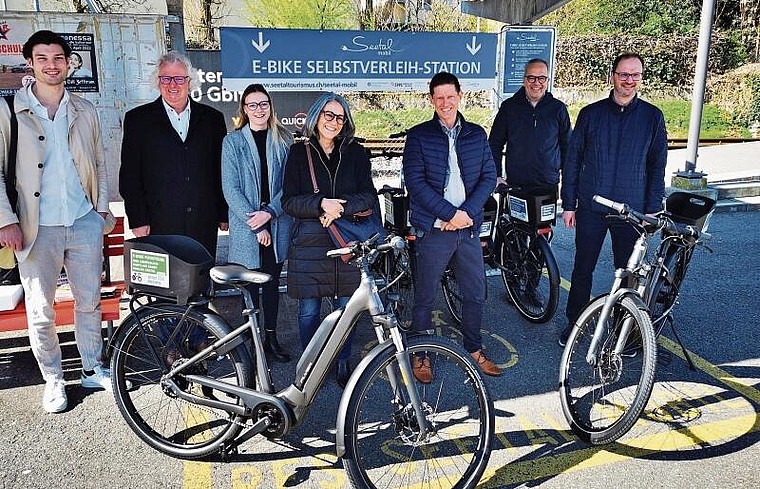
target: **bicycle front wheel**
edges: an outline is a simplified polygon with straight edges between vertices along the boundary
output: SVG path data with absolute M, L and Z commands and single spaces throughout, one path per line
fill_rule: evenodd
M 410 339 L 407 350 L 410 355 L 424 356 L 430 360 L 434 378 L 426 385 L 411 379 L 421 401 L 421 405 L 431 431 L 422 437 L 413 406 L 408 402 L 408 393 L 402 381 L 394 350 L 389 349 L 372 361 L 362 373 L 349 399 L 343 463 L 353 487 L 370 488 L 434 487 L 439 488 L 474 487 L 485 470 L 490 455 L 494 429 L 494 413 L 493 404 L 481 374 L 466 352 L 454 342 L 437 336 L 425 336 Z M 395 376 L 397 382 L 389 383 L 389 375 Z M 392 385 L 399 386 L 395 392 Z
M 502 267 L 502 279 L 509 297 L 520 314 L 532 323 L 545 323 L 551 319 L 556 311 L 559 297 L 559 286 L 560 276 L 558 266 L 549 244 L 542 235 L 528 233 L 511 226 L 506 231 L 499 252 Z
M 600 323 L 600 315 L 607 295 L 594 299 L 581 314 L 569 337 L 561 359 L 559 388 L 563 412 L 573 431 L 582 439 L 594 445 L 606 444 L 616 440 L 628 432 L 644 410 L 652 391 L 656 364 L 656 345 L 652 325 L 648 316 L 631 298 L 623 297 L 613 307 L 609 317 L 606 321 Z M 586 360 L 592 337 L 597 328 L 603 329 L 595 365 L 590 365 Z M 619 355 L 613 352 L 625 323 L 631 323 L 631 329 L 626 341 L 624 350 Z
M 461 324 L 462 320 L 462 294 L 459 287 L 454 269 L 449 265 L 445 270 L 441 280 L 441 287 L 446 304 L 450 314 L 457 324 Z
M 192 459 L 204 457 L 219 449 L 222 443 L 233 438 L 240 432 L 243 419 L 219 409 L 194 404 L 177 397 L 166 385 L 166 376 L 171 366 L 187 360 L 228 332 L 228 327 L 216 315 L 191 311 L 183 318 L 187 308 L 171 304 L 142 306 L 135 315 L 128 317 L 119 329 L 111 361 L 112 383 L 117 406 L 130 428 L 146 443 L 159 451 L 174 457 Z M 224 353 L 212 356 L 184 371 L 239 386 L 252 385 L 251 367 L 244 346 L 240 345 Z M 239 399 L 220 391 L 192 383 L 180 374 L 171 379 L 186 392 L 202 397 L 240 404 Z

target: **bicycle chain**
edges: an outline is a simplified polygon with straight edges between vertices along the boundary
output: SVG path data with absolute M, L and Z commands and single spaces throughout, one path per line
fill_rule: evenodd
M 175 397 L 175 399 L 179 401 L 195 408 L 201 411 L 205 412 L 214 416 L 215 420 L 222 420 L 230 422 L 244 428 L 248 427 L 247 422 L 241 422 L 236 419 L 239 416 L 235 415 L 231 415 L 227 417 L 222 417 L 215 411 L 209 407 L 205 406 L 183 399 L 180 397 Z M 253 419 L 251 418 L 245 418 L 248 419 Z

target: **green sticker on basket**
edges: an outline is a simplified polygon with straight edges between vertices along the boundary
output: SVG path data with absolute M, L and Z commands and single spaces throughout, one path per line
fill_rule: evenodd
M 132 249 L 130 255 L 130 275 L 131 283 L 135 285 L 143 285 L 164 288 L 169 288 L 169 255 L 146 251 Z

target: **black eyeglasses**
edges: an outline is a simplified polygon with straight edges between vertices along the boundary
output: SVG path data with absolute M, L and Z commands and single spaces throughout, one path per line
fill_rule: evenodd
M 344 124 L 347 118 L 343 115 L 338 115 L 330 111 L 324 110 L 323 109 L 322 113 L 324 117 L 327 121 L 335 121 L 339 124 Z
M 526 75 L 525 78 L 529 83 L 540 82 L 538 83 L 542 84 L 546 83 L 549 78 L 546 76 L 540 76 Z
M 618 77 L 619 78 L 624 81 L 630 80 L 635 81 L 640 81 L 642 78 L 642 73 L 634 73 L 618 72 L 614 72 Z
M 160 83 L 164 85 L 169 85 L 173 80 L 175 84 L 180 85 L 184 84 L 190 77 L 188 76 L 159 76 L 158 78 Z
M 244 104 L 247 109 L 253 111 L 258 110 L 256 109 L 260 108 L 263 110 L 267 109 L 270 105 L 270 101 L 262 101 L 260 102 L 253 102 Z

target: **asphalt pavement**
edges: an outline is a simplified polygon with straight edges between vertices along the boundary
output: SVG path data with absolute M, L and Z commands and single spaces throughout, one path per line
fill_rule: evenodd
M 563 315 L 572 263 L 573 233 L 558 225 L 552 245 L 564 279 L 557 315 L 548 325 L 529 324 L 507 303 L 499 275 L 488 278 L 488 299 L 483 326 L 486 352 L 506 370 L 501 378 L 487 378 L 497 409 L 496 438 L 488 467 L 479 487 L 663 487 L 755 487 L 759 486 L 760 433 L 760 321 L 757 316 L 760 267 L 760 212 L 716 213 L 710 225 L 712 254 L 702 249 L 696 252 L 675 313 L 677 331 L 696 362 L 696 371 L 690 371 L 670 330 L 660 342 L 660 358 L 653 395 L 642 419 L 620 441 L 604 447 L 592 447 L 575 438 L 562 416 L 557 390 L 560 349 L 556 338 L 564 324 Z M 255 438 L 241 445 L 240 454 L 231 461 L 182 462 L 154 451 L 141 442 L 122 419 L 110 394 L 82 389 L 78 379 L 80 367 L 71 327 L 61 331 L 70 406 L 66 412 L 52 416 L 41 411 L 42 381 L 24 333 L 0 333 L 0 488 L 216 488 L 347 487 L 346 475 L 334 454 L 334 418 L 341 393 L 332 376 L 319 394 L 305 422 L 279 442 Z M 295 301 L 283 296 L 279 335 L 291 353 L 300 353 L 295 317 Z M 594 292 L 601 293 L 610 285 L 612 274 L 611 253 L 607 242 L 595 276 Z M 460 340 L 460 335 L 440 300 L 434 317 L 439 333 Z M 220 297 L 214 304 L 231 323 L 240 323 L 238 297 Z M 355 364 L 374 339 L 364 321 L 357 336 L 352 359 Z M 288 364 L 275 364 L 273 374 L 278 388 L 292 381 L 295 360 Z

